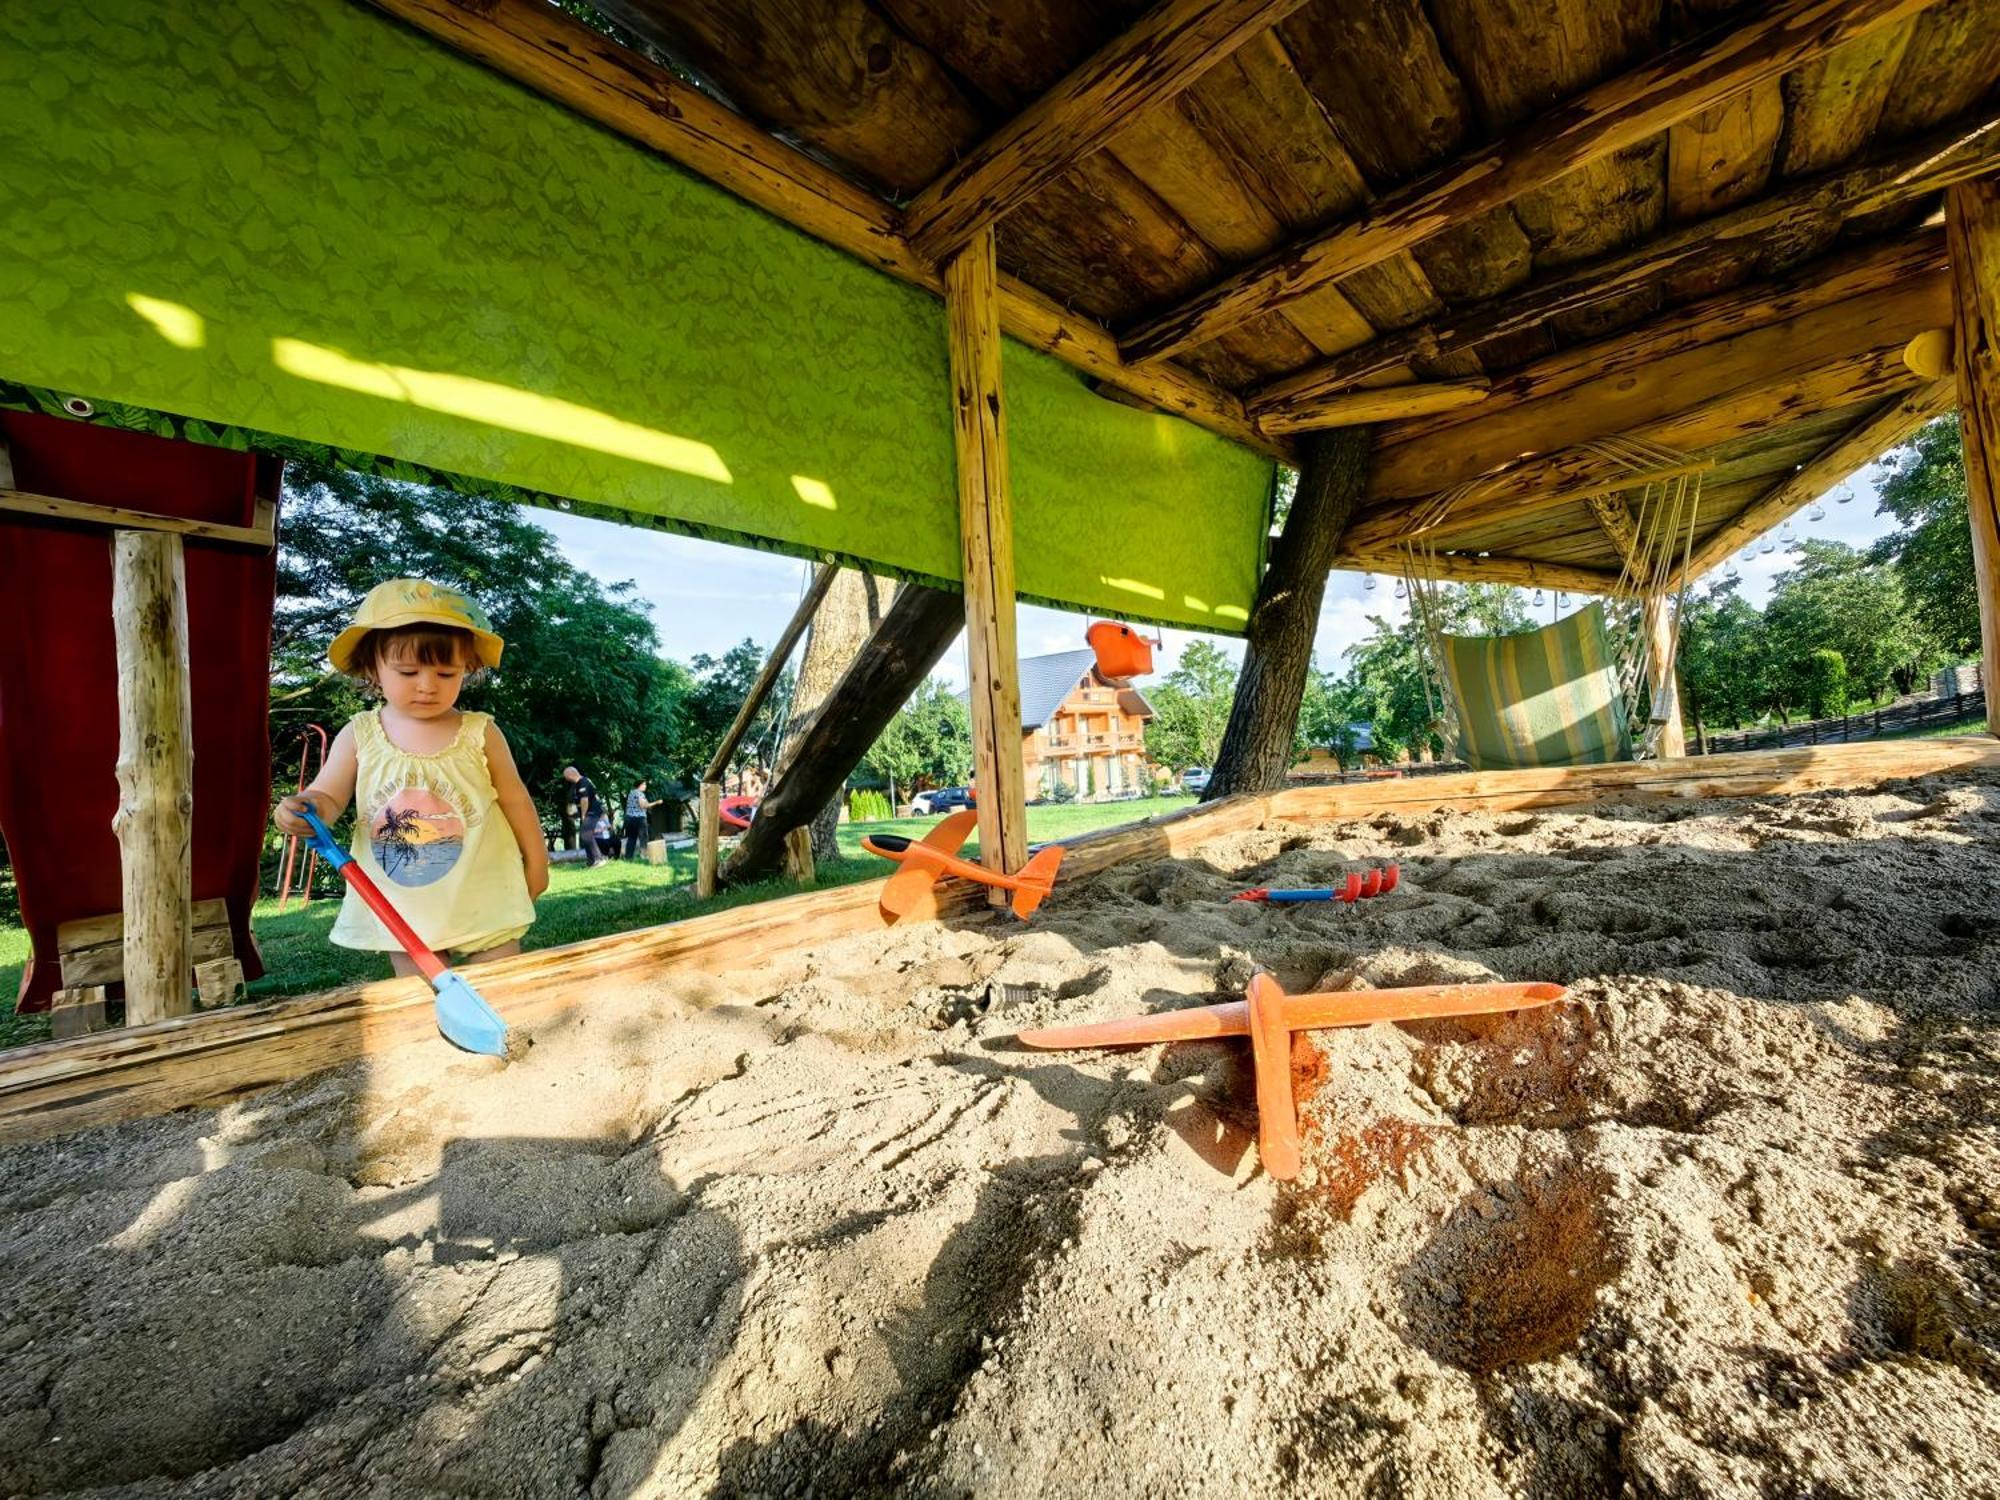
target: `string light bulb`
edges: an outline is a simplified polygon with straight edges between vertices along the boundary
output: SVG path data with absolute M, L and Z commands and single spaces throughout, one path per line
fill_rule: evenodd
M 1370 592 L 1376 591 L 1378 587 L 1378 579 L 1371 573 L 1367 573 L 1364 578 L 1364 590 Z
M 1843 484 L 1835 492 L 1836 503 L 1843 505 L 1850 503 L 1855 498 L 1851 486 Z
M 1393 595 L 1394 598 L 1400 600 L 1406 596 L 1406 588 L 1404 580 L 1399 578 L 1396 583 Z
M 1539 588 L 1535 592 L 1533 599 L 1533 605 L 1540 608 L 1545 602 L 1545 591 Z
M 1823 505 L 1815 504 L 1808 514 L 1808 521 L 1812 523 L 1823 522 L 1826 518 L 1826 512 Z

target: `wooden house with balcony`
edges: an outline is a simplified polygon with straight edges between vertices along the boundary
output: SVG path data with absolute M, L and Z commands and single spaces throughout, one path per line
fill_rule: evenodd
M 1029 794 L 1052 795 L 1058 785 L 1068 787 L 1079 799 L 1100 800 L 1132 790 L 1148 791 L 1151 781 L 1143 736 L 1154 711 L 1141 692 L 1100 675 L 1093 650 L 1082 649 L 1021 660 L 1020 667 L 1024 772 Z

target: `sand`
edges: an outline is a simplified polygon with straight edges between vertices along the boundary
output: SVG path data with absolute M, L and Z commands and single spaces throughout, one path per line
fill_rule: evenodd
M 1533 814 L 1438 814 L 1268 829 L 1064 885 L 1030 928 L 1001 920 L 856 938 L 728 980 L 694 975 L 587 997 L 510 1067 L 426 1045 L 217 1109 L 99 1130 L 0 1155 L 0 1237 L 10 1310 L 0 1337 L 0 1491 L 200 1495 L 1403 1495 L 1975 1495 L 2000 1493 L 2000 787 L 1958 774 L 1857 794 Z M 1305 1173 L 1281 1186 L 1258 1169 L 1247 1053 L 1239 1042 L 1035 1055 L 1007 1043 L 1017 1029 L 1235 997 L 1257 964 L 1291 988 L 1493 977 L 1570 983 L 1568 1002 L 1517 1016 L 1316 1034 L 1293 1059 L 1308 1096 Z M 1401 859 L 1404 889 L 1350 911 L 1228 905 L 1242 885 L 1323 883 L 1360 860 Z

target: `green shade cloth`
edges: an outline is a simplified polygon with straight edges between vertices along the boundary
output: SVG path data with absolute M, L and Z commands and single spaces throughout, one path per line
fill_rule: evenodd
M 8 235 L 0 259 L 0 382 L 90 398 L 123 422 L 217 442 L 303 441 L 356 463 L 702 535 L 859 562 L 889 574 L 955 583 L 960 571 L 943 307 L 358 3 L 127 0 L 114 6 L 0 6 L 0 95 L 8 99 Z M 1273 472 L 1268 459 L 1185 422 L 1103 400 L 1053 358 L 1011 343 L 1005 353 L 1020 592 L 1031 599 L 1240 633 L 1255 591 Z
M 1444 676 L 1459 726 L 1460 754 L 1474 770 L 1511 769 L 1592 764 L 1632 759 L 1633 744 L 1601 604 L 1594 604 L 1563 620 L 1530 633 L 1490 637 L 1441 637 Z

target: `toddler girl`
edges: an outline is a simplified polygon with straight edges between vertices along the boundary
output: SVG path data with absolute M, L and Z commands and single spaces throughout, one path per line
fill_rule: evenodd
M 498 666 L 504 645 L 478 607 L 457 590 L 404 578 L 376 586 L 328 651 L 333 667 L 362 679 L 381 694 L 383 706 L 357 715 L 336 735 L 321 773 L 304 792 L 280 801 L 273 819 L 286 834 L 310 834 L 300 810 L 307 801 L 330 826 L 358 793 L 358 811 L 351 853 L 431 949 L 475 961 L 517 954 L 549 876 L 540 822 L 502 734 L 487 714 L 457 711 L 456 700 L 469 672 Z M 398 975 L 417 972 L 390 934 L 350 888 L 331 932 L 332 942 L 350 948 L 388 952 Z

